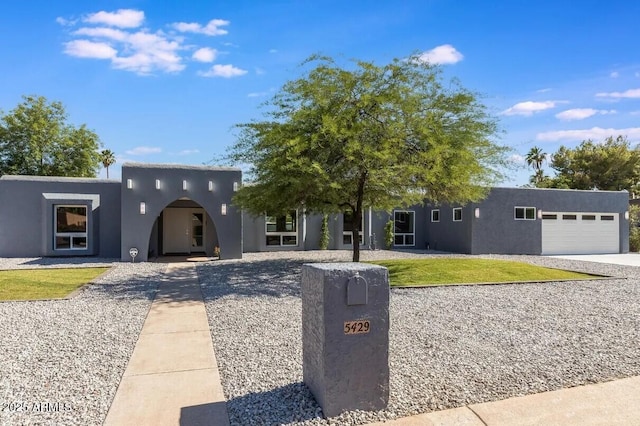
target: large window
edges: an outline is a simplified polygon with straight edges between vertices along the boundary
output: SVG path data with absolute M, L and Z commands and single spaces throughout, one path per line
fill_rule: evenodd
M 415 211 L 394 211 L 394 246 L 415 246 Z
M 343 245 L 353 245 L 353 237 L 352 230 L 353 232 L 352 219 L 353 215 L 352 212 L 345 212 L 343 215 Z M 362 218 L 358 235 L 359 235 L 359 244 L 362 245 L 363 243 L 364 216 L 362 215 Z
M 514 219 L 517 220 L 535 220 L 536 218 L 536 208 L 534 207 L 516 207 L 518 206 L 514 207 Z
M 434 222 L 439 222 L 440 220 L 440 210 L 438 209 L 433 209 L 435 210 L 431 210 L 431 221 Z
M 54 205 L 55 219 L 55 223 L 54 250 L 87 250 L 87 206 L 72 206 Z
M 294 209 L 283 216 L 266 215 L 266 246 L 297 246 L 297 212 Z

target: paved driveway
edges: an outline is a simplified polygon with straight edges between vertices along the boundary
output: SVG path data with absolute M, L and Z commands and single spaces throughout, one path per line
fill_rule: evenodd
M 624 254 L 610 254 L 588 255 L 569 255 L 549 256 L 547 257 L 552 257 L 564 259 L 587 261 L 601 263 L 616 264 L 621 265 L 636 266 L 640 267 L 640 253 L 626 253 Z

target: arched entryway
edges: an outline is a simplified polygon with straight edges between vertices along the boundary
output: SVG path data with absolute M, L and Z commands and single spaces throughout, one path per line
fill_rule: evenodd
M 152 228 L 149 240 L 149 252 L 151 257 L 178 255 L 199 255 L 214 256 L 215 248 L 220 246 L 216 227 L 212 218 L 202 206 L 191 199 L 183 198 L 168 204 L 160 213 L 156 219 Z

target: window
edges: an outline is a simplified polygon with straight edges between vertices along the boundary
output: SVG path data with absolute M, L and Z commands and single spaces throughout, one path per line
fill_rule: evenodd
M 573 214 L 563 214 L 562 217 L 563 220 L 577 220 L 577 215 Z
M 583 215 L 581 216 L 582 220 L 593 221 L 597 220 L 595 215 Z
M 352 219 L 353 215 L 352 212 L 344 212 L 343 215 L 343 245 L 353 245 L 352 224 Z M 364 216 L 364 215 L 363 214 L 358 235 L 359 235 L 359 244 L 362 245 L 363 243 Z
M 462 221 L 462 208 L 453 208 L 453 221 Z
M 612 221 L 614 220 L 614 216 L 612 215 L 602 215 L 601 218 L 602 221 Z
M 542 217 L 543 220 L 557 220 L 557 214 L 543 214 Z
M 515 220 L 535 220 L 536 216 L 536 208 L 534 207 L 516 207 L 518 206 L 514 207 L 514 216 Z
M 394 246 L 415 246 L 415 223 L 414 219 L 415 213 L 414 211 L 394 211 Z
M 55 223 L 54 250 L 87 250 L 87 206 L 70 206 L 56 205 L 54 208 Z
M 435 209 L 431 211 L 431 221 L 434 222 L 439 222 L 440 220 L 440 213 L 439 209 Z
M 265 220 L 266 236 L 266 246 L 297 246 L 297 212 L 293 210 L 282 216 L 267 215 Z

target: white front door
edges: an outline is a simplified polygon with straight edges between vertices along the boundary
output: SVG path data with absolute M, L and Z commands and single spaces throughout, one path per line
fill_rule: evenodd
M 163 214 L 163 254 L 172 253 L 187 253 L 204 251 L 205 243 L 205 214 L 204 209 L 180 208 L 165 208 Z

